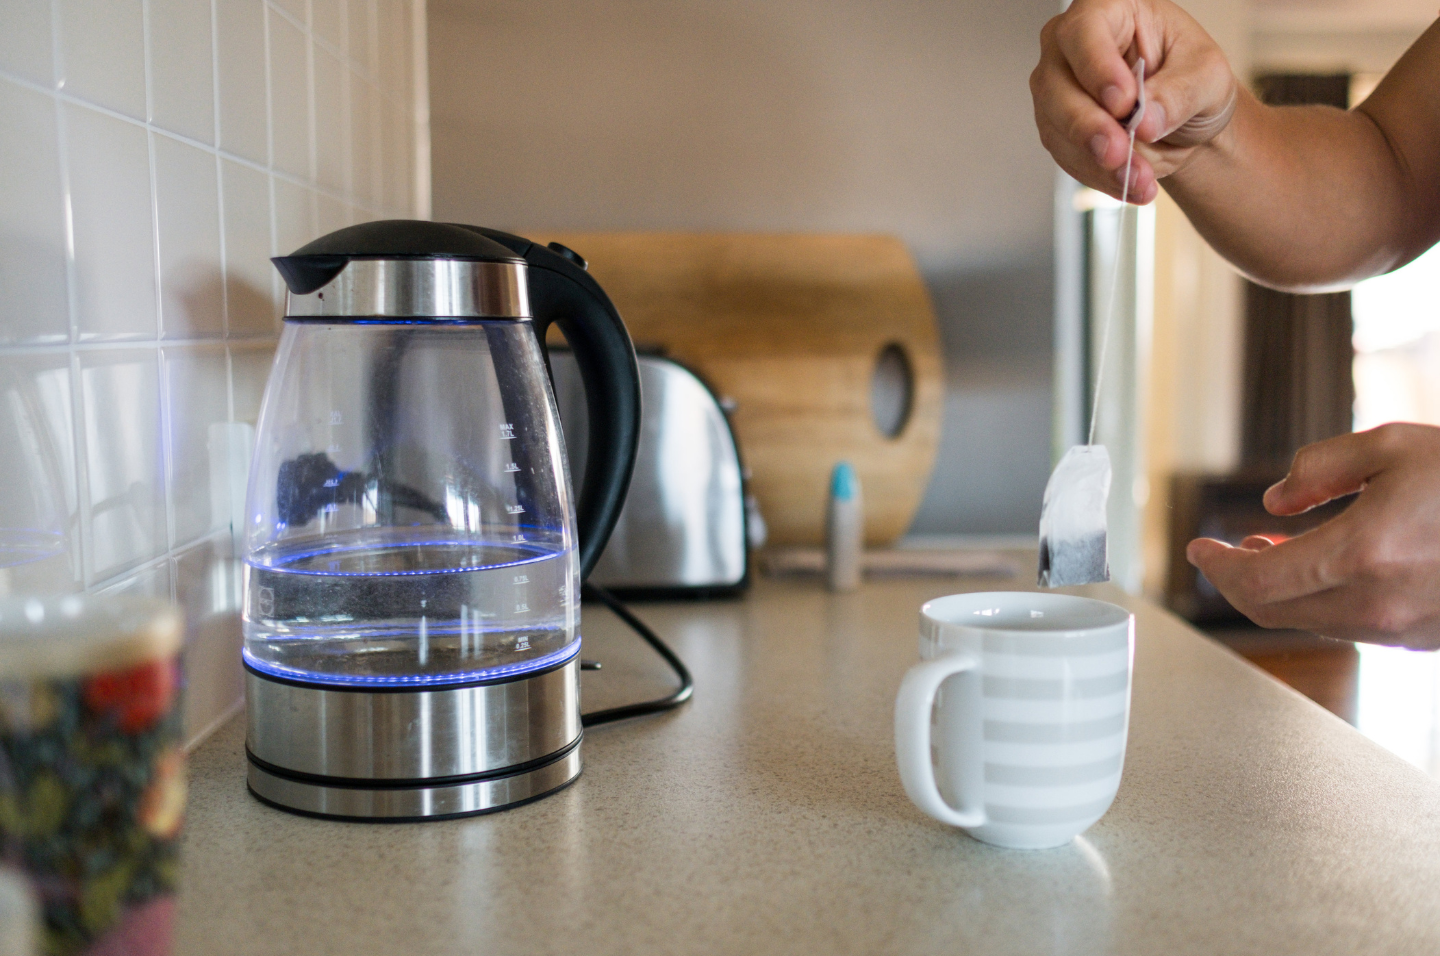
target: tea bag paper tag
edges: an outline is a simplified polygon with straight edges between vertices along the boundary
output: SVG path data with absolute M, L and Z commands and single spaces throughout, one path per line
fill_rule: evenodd
M 1111 464 L 1107 449 L 1102 445 L 1080 445 L 1068 450 L 1052 473 L 1044 493 L 1039 531 L 1040 538 L 1038 584 L 1044 588 L 1108 581 L 1107 506 L 1112 477 Z

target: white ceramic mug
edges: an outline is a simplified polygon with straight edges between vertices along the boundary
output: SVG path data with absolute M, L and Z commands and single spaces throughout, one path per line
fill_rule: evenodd
M 920 662 L 906 674 L 897 697 L 895 723 L 897 761 L 906 792 L 919 808 L 936 819 L 963 829 L 976 839 L 1004 847 L 1039 848 L 1063 845 L 1102 817 L 1112 803 L 1121 779 L 1127 737 L 1133 653 L 1133 617 L 1123 608 L 1097 600 L 1044 592 L 982 592 L 941 597 L 923 605 L 920 618 Z

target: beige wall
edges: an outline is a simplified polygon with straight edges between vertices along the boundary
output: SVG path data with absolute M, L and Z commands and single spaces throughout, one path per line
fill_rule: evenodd
M 942 457 L 916 527 L 931 532 L 1033 532 L 1048 468 L 1052 331 L 1052 165 L 1034 130 L 1027 78 L 1038 51 L 1038 29 L 1057 6 L 1049 0 L 986 3 L 979 0 L 791 0 L 781 4 L 748 0 L 513 3 L 496 0 L 431 0 L 429 25 L 435 216 L 522 230 L 682 229 L 879 231 L 900 235 L 920 262 L 940 315 L 949 375 Z
M 1388 70 L 1417 37 L 1423 28 L 1365 30 L 1355 33 L 1330 30 L 1295 30 L 1270 27 L 1256 30 L 1252 39 L 1253 65 L 1256 72 L 1319 72 L 1383 73 Z
M 1384 73 L 1420 34 L 1436 21 L 1437 5 L 1433 0 L 1327 0 L 1323 3 L 1288 0 L 1253 0 L 1251 50 L 1254 69 L 1258 72 L 1327 72 Z

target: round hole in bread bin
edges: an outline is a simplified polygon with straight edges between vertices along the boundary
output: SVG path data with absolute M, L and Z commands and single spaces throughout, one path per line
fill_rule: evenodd
M 899 343 L 891 342 L 882 347 L 877 356 L 871 383 L 871 412 L 873 421 L 878 431 L 889 439 L 899 438 L 910 418 L 914 402 L 914 375 L 912 365 L 905 350 Z

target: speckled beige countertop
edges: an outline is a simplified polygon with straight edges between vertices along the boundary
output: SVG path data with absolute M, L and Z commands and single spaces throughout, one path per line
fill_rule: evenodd
M 641 613 L 678 648 L 697 676 L 694 703 L 677 713 L 593 729 L 584 740 L 584 776 L 568 790 L 513 811 L 456 821 L 400 825 L 327 822 L 289 815 L 257 803 L 244 789 L 243 720 L 235 720 L 195 753 L 179 927 L 181 954 L 808 954 L 1206 954 L 1440 953 L 1440 785 L 1169 615 L 1107 587 L 1089 593 L 1131 605 L 1138 623 L 1131 740 L 1122 787 L 1112 810 L 1082 838 L 1056 851 L 1006 851 L 985 846 L 920 814 L 905 798 L 894 766 L 891 707 L 902 672 L 916 659 L 916 611 L 924 599 L 967 588 L 936 579 L 871 583 L 855 595 L 829 596 L 814 582 L 761 580 L 744 601 L 642 606 Z M 604 660 L 605 671 L 585 676 L 586 709 L 663 692 L 666 672 L 607 613 L 586 611 L 586 656 Z M 971 579 L 968 589 L 991 589 L 998 582 Z

